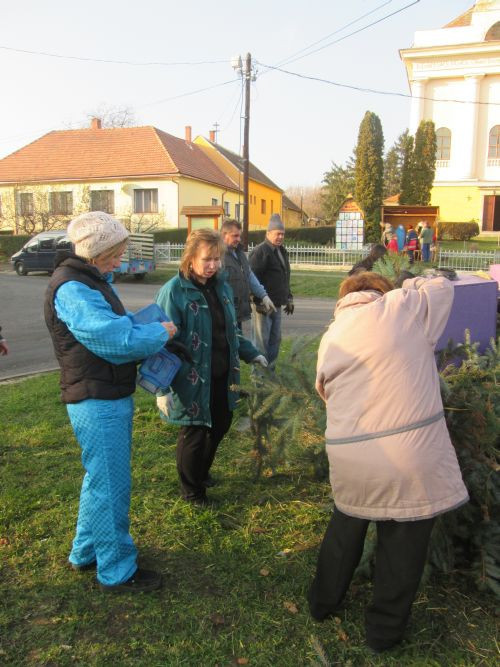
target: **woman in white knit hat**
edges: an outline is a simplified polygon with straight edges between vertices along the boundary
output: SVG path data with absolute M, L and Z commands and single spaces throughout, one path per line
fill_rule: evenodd
M 160 587 L 161 579 L 158 573 L 137 568 L 137 551 L 129 531 L 129 513 L 131 484 L 130 463 L 133 407 L 137 361 L 159 351 L 175 332 L 175 325 L 166 322 L 137 325 L 126 311 L 111 285 L 112 271 L 118 267 L 127 244 L 128 232 L 122 224 L 104 212 L 89 212 L 76 217 L 68 226 L 68 235 L 74 247 L 74 253 L 62 253 L 56 259 L 56 267 L 48 286 L 45 302 L 45 317 L 61 369 L 62 400 L 66 404 L 73 430 L 82 450 L 82 462 L 86 472 L 83 480 L 77 526 L 69 561 L 76 570 L 97 569 L 97 579 L 104 590 L 112 592 L 146 592 Z

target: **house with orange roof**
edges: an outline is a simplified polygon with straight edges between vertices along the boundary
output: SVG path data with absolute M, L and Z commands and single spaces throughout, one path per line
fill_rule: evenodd
M 64 227 L 72 217 L 87 210 L 103 210 L 118 217 L 133 231 L 147 231 L 153 229 L 187 227 L 188 220 L 182 209 L 208 211 L 207 206 L 217 216 L 235 217 L 241 196 L 238 186 L 191 139 L 191 128 L 187 126 L 184 140 L 153 127 L 103 128 L 99 119 L 94 118 L 87 129 L 53 131 L 0 160 L 0 228 L 11 229 L 17 233 Z M 207 219 L 191 215 L 191 226 L 207 226 Z
M 283 215 L 283 203 L 282 198 L 283 190 L 250 161 L 249 168 L 249 229 L 266 229 L 272 213 Z M 243 189 L 243 180 L 244 162 L 241 156 L 222 146 L 216 142 L 214 130 L 209 132 L 209 140 L 202 136 L 198 136 L 194 139 L 194 143 L 220 168 L 242 193 Z M 241 200 L 234 216 L 237 220 L 243 220 L 243 194 L 241 194 Z

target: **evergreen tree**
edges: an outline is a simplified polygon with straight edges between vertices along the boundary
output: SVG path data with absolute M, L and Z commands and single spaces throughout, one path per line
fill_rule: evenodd
M 403 162 L 401 174 L 400 192 L 399 203 L 402 204 L 409 204 L 414 203 L 413 176 L 414 141 L 413 136 L 408 134 L 404 143 L 403 158 Z
M 409 134 L 407 128 L 398 138 L 386 155 L 384 162 L 384 198 L 399 194 L 401 190 L 401 181 L 405 152 Z
M 323 209 L 324 217 L 329 220 L 336 220 L 339 209 L 346 197 L 354 191 L 354 160 L 350 158 L 344 167 L 333 162 L 331 170 L 324 174 L 322 191 Z
M 415 144 L 413 158 L 413 187 L 414 191 L 413 196 L 414 201 L 410 203 L 426 206 L 430 204 L 431 195 L 431 191 L 435 175 L 435 166 L 437 145 L 435 127 L 433 121 L 423 119 L 420 123 L 415 136 Z
M 360 125 L 356 150 L 355 183 L 355 199 L 365 213 L 365 240 L 374 242 L 378 241 L 380 234 L 379 228 L 380 216 L 380 209 L 383 197 L 383 153 L 384 141 L 381 123 L 379 118 L 375 113 L 367 111 Z

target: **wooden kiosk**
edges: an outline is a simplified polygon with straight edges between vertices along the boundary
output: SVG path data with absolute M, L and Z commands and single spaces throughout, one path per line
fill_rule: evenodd
M 186 216 L 188 220 L 187 230 L 188 236 L 193 229 L 212 227 L 217 230 L 219 227 L 219 221 L 224 212 L 223 208 L 219 206 L 184 206 L 181 211 L 181 214 Z

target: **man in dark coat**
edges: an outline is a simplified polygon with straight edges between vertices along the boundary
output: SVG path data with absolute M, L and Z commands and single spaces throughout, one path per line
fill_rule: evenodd
M 254 345 L 265 355 L 270 365 L 274 364 L 278 356 L 281 339 L 281 306 L 284 306 L 284 312 L 288 315 L 293 314 L 294 309 L 293 298 L 290 289 L 290 265 L 287 251 L 283 244 L 285 233 L 285 228 L 279 214 L 273 214 L 270 219 L 267 230 L 266 239 L 253 250 L 249 258 L 250 266 L 257 278 L 263 286 L 276 308 L 276 312 L 268 313 L 263 312 L 258 303 L 252 306 L 252 336 Z
M 250 319 L 251 314 L 250 297 L 251 293 L 262 305 L 264 310 L 269 313 L 276 312 L 276 308 L 264 288 L 258 280 L 249 265 L 248 260 L 241 244 L 241 223 L 236 220 L 230 219 L 224 221 L 221 227 L 221 235 L 225 245 L 225 251 L 222 262 L 227 274 L 227 281 L 233 290 L 234 298 L 234 305 L 237 316 L 237 322 L 240 329 L 243 321 Z

